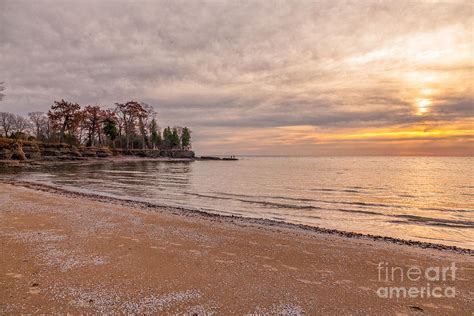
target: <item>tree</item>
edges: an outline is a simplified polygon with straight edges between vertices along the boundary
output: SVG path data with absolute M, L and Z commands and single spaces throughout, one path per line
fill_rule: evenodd
M 87 105 L 82 112 L 82 123 L 83 127 L 87 130 L 88 134 L 88 138 L 87 145 L 90 146 L 96 146 L 96 134 L 100 145 L 102 143 L 101 138 L 101 128 L 102 121 L 105 116 L 105 111 L 100 108 L 100 106 L 95 106 Z
M 103 126 L 102 130 L 107 137 L 109 138 L 112 143 L 112 146 L 115 147 L 115 141 L 119 135 L 118 129 L 117 126 L 117 122 L 114 111 L 107 110 L 104 114 Z
M 163 131 L 163 141 L 162 139 L 163 147 L 166 149 L 170 149 L 172 145 L 172 133 L 170 128 L 168 125 Z
M 191 132 L 188 127 L 184 127 L 181 134 L 181 145 L 183 149 L 189 149 L 191 146 Z
M 148 117 L 149 113 L 147 109 L 147 108 L 151 108 L 149 106 L 145 104 L 141 104 L 135 101 L 130 101 L 126 103 L 127 107 L 129 108 L 130 114 L 136 121 L 141 137 L 142 149 L 145 149 L 146 145 L 147 136 L 146 129 L 146 124 Z
M 150 133 L 151 137 L 151 141 L 153 149 L 157 149 L 156 148 L 161 146 L 162 141 L 160 132 L 155 118 L 153 118 L 149 126 Z
M 35 138 L 39 140 L 45 138 L 48 128 L 48 118 L 44 112 L 29 112 L 28 115 L 31 122 L 35 131 Z
M 14 115 L 14 118 L 12 127 L 12 131 L 16 136 L 17 137 L 22 137 L 26 132 L 30 126 L 30 124 L 29 120 L 24 117 L 20 115 Z
M 180 137 L 178 131 L 178 130 L 175 126 L 172 131 L 171 138 L 171 147 L 172 149 L 181 147 L 180 146 Z
M 75 103 L 68 102 L 62 99 L 61 101 L 55 101 L 51 108 L 48 112 L 48 116 L 53 124 L 53 128 L 59 128 L 59 138 L 60 142 L 64 142 L 65 134 L 67 131 L 71 139 L 75 137 L 75 132 L 80 122 L 80 108 L 79 104 Z
M 15 125 L 15 115 L 11 113 L 5 112 L 0 112 L 0 124 L 3 130 L 4 136 L 7 137 L 9 136 L 9 132 L 12 130 L 14 123 Z
M 148 105 L 142 104 L 135 101 L 130 101 L 124 104 L 116 103 L 116 113 L 118 114 L 119 120 L 122 126 L 125 133 L 126 143 L 126 149 L 130 148 L 130 144 L 133 136 L 135 136 L 137 127 L 138 127 L 141 136 L 141 140 L 142 148 L 145 148 L 147 135 L 146 132 L 147 120 L 149 116 L 149 112 L 147 109 Z

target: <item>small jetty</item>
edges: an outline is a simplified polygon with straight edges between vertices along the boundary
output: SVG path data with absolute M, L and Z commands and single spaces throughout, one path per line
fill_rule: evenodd
M 211 156 L 199 156 L 201 157 L 196 157 L 195 160 L 211 160 L 228 161 L 236 161 L 239 159 L 234 156 L 223 157 Z

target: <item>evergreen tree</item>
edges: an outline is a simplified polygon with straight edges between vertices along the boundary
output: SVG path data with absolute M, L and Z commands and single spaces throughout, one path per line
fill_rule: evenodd
M 173 130 L 171 136 L 171 147 L 174 148 L 179 148 L 180 146 L 180 137 L 177 128 L 173 128 Z
M 169 126 L 163 130 L 163 147 L 167 149 L 171 148 L 171 130 Z
M 186 127 L 184 127 L 181 134 L 181 145 L 183 149 L 187 149 L 190 148 L 191 144 L 191 131 Z
M 103 130 L 104 134 L 112 141 L 113 145 L 116 138 L 117 138 L 119 134 L 118 132 L 117 125 L 114 119 L 110 117 L 107 117 L 103 122 Z

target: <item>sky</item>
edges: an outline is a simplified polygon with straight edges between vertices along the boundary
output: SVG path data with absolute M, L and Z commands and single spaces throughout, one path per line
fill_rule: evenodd
M 474 156 L 474 2 L 461 0 L 441 1 L 375 1 L 371 0 L 285 1 L 218 0 L 212 1 L 48 1 L 0 0 L 0 79 L 4 87 L 0 110 L 24 114 L 33 111 L 46 111 L 53 102 L 62 98 L 84 105 L 97 104 L 112 108 L 115 102 L 140 101 L 155 106 L 160 126 L 187 125 L 192 129 L 193 149 L 200 154 L 297 155 L 311 156 L 344 155 L 435 155 Z

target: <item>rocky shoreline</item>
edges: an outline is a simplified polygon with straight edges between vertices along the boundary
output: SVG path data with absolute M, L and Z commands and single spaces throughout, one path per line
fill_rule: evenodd
M 465 255 L 474 256 L 474 250 L 460 247 L 411 240 L 407 240 L 391 237 L 368 234 L 359 233 L 299 224 L 288 223 L 269 219 L 264 219 L 250 218 L 233 215 L 227 215 L 211 213 L 196 209 L 173 207 L 146 202 L 102 196 L 102 195 L 78 192 L 75 192 L 48 185 L 23 181 L 16 181 L 0 180 L 1 183 L 24 187 L 68 197 L 77 198 L 82 198 L 94 201 L 105 202 L 125 206 L 129 206 L 161 212 L 165 210 L 172 213 L 189 217 L 194 216 L 207 219 L 244 225 L 249 224 L 253 224 L 262 225 L 266 227 L 282 228 L 287 229 L 304 231 L 343 237 L 353 239 L 363 239 L 425 249 L 431 249 Z
M 193 151 L 177 149 L 172 150 L 152 149 L 111 149 L 107 147 L 77 147 L 73 145 L 62 143 L 46 143 L 31 141 L 26 141 L 0 138 L 0 166 L 8 167 L 31 166 L 54 163 L 94 161 L 98 159 L 102 160 L 106 159 L 110 160 L 127 159 L 133 158 L 142 159 L 182 160 L 186 161 L 194 159 L 195 155 Z

